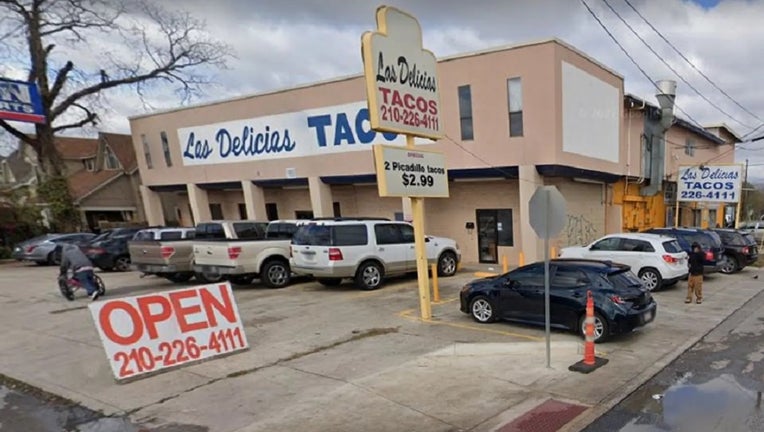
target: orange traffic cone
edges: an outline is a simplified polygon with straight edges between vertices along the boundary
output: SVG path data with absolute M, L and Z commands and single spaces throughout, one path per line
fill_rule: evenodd
M 587 291 L 587 295 L 586 312 L 584 324 L 585 341 L 584 352 L 584 359 L 569 367 L 569 370 L 584 373 L 588 373 L 608 363 L 608 359 L 598 358 L 595 354 L 594 329 L 595 325 L 594 308 L 594 301 L 591 291 Z

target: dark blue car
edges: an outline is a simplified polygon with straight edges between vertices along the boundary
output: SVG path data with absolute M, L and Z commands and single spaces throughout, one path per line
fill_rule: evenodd
M 667 227 L 665 228 L 653 228 L 642 232 L 660 234 L 670 236 L 676 238 L 683 250 L 689 254 L 692 250 L 691 245 L 696 242 L 700 245 L 705 254 L 704 265 L 704 274 L 714 273 L 720 271 L 722 264 L 722 256 L 724 250 L 720 236 L 714 231 L 699 228 L 675 227 Z
M 614 335 L 629 332 L 654 320 L 657 310 L 657 304 L 640 279 L 633 274 L 629 266 L 601 261 L 573 259 L 554 259 L 550 265 L 550 322 L 552 327 L 577 332 L 583 336 L 587 291 L 591 290 L 595 307 L 595 342 L 602 342 Z M 460 294 L 460 308 L 462 312 L 469 314 L 479 323 L 489 323 L 498 320 L 505 320 L 544 326 L 545 319 L 544 282 L 544 263 L 540 262 L 524 266 L 502 275 L 473 281 L 463 287 Z

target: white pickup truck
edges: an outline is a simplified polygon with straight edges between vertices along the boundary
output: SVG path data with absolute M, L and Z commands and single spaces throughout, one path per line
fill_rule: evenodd
M 194 259 L 194 271 L 203 275 L 207 278 L 225 277 L 235 284 L 248 285 L 256 278 L 260 278 L 264 285 L 273 288 L 280 288 L 288 285 L 291 279 L 291 272 L 289 264 L 290 239 L 266 239 L 267 222 L 239 220 L 241 221 L 214 221 L 197 224 L 193 249 Z

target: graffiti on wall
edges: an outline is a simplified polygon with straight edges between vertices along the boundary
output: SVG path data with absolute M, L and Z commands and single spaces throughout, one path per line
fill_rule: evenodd
M 588 219 L 585 215 L 568 215 L 567 222 L 563 232 L 563 247 L 566 246 L 585 245 L 589 244 L 598 238 L 600 234 L 594 223 Z

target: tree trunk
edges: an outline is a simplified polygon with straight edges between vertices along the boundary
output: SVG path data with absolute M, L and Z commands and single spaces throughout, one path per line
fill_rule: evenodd
M 45 179 L 57 177 L 61 176 L 65 174 L 65 168 L 58 152 L 54 144 L 54 135 L 52 129 L 49 125 L 39 125 L 36 127 L 37 137 L 37 154 L 40 170 Z

